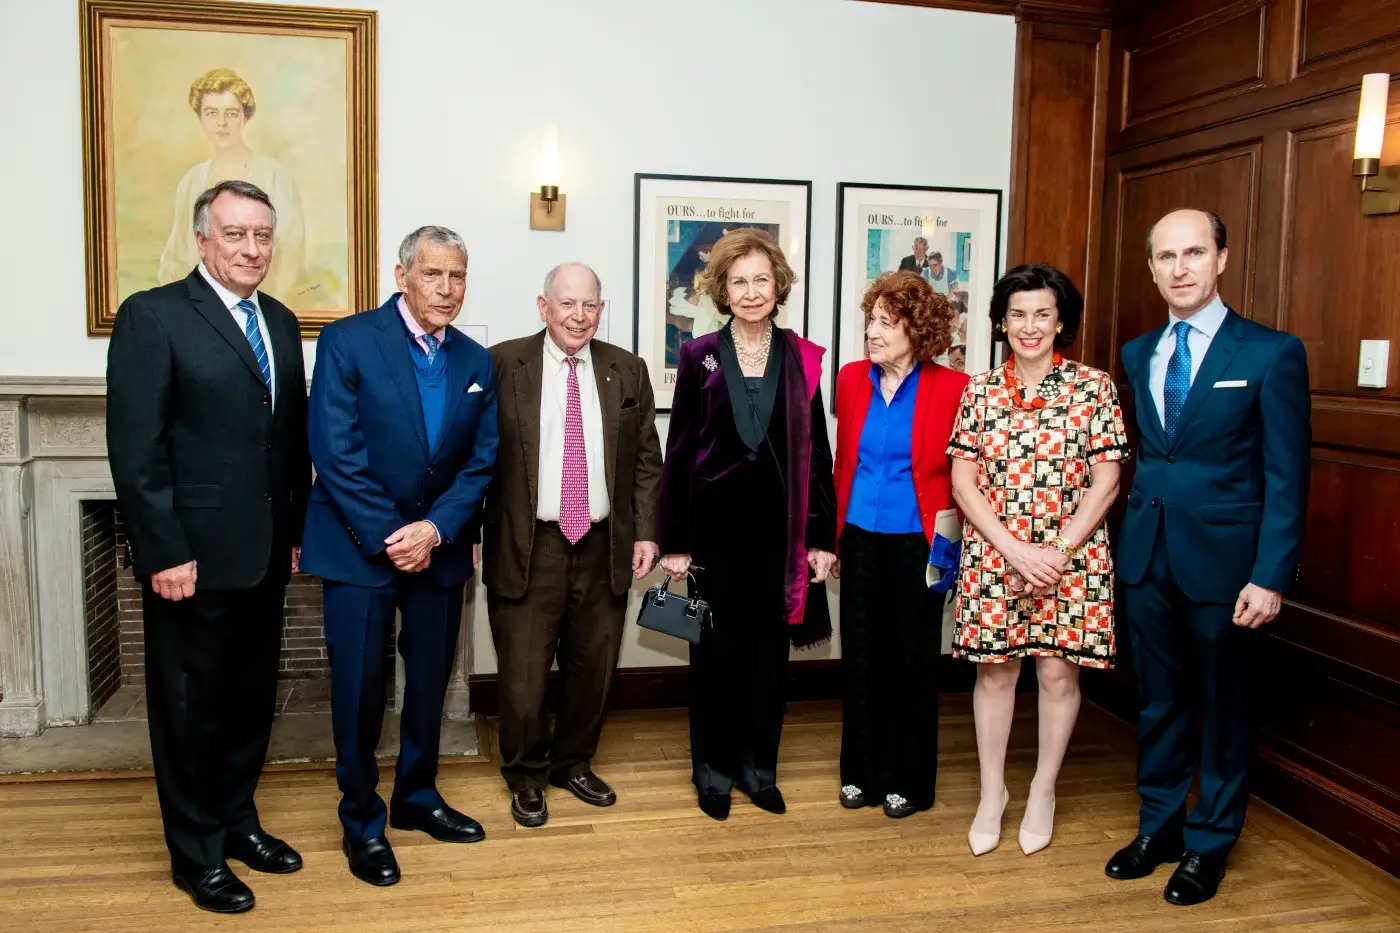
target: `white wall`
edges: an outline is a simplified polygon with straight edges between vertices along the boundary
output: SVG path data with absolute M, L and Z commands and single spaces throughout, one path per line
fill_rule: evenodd
M 508 4 L 487 0 L 298 0 L 305 4 L 379 9 L 379 143 L 380 291 L 392 291 L 393 254 L 403 233 L 426 222 L 458 229 L 472 250 L 465 323 L 488 324 L 491 342 L 531 333 L 538 325 L 532 300 L 547 269 L 566 258 L 589 261 L 603 278 L 614 342 L 631 346 L 633 172 L 811 179 L 813 183 L 809 334 L 826 344 L 831 331 L 837 181 L 1009 188 L 1014 25 L 1010 17 L 838 0 L 710 0 L 702 4 L 661 0 L 529 0 Z M 0 375 L 101 375 L 107 341 L 86 336 L 77 3 L 0 0 L 0 110 L 0 282 Z M 542 129 L 551 121 L 560 124 L 561 190 L 568 195 L 568 229 L 563 234 L 529 231 L 525 195 L 534 185 Z M 622 651 L 626 667 L 684 663 L 684 652 L 632 629 Z M 496 670 L 480 587 L 477 591 L 476 671 Z

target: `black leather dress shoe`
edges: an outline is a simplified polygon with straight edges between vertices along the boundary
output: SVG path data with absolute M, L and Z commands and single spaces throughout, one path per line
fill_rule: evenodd
M 768 812 L 781 815 L 786 812 L 785 801 L 780 791 L 775 785 L 749 794 L 751 801 L 759 808 Z
M 1164 898 L 1170 903 L 1181 906 L 1188 906 L 1205 902 L 1214 897 L 1224 873 L 1228 854 L 1204 854 L 1187 850 L 1183 856 L 1180 864 L 1171 877 L 1164 889 Z
M 730 813 L 732 798 L 730 794 L 709 794 L 701 792 L 698 797 L 699 807 L 705 814 L 713 819 L 720 821 L 726 820 Z
M 175 885 L 191 897 L 196 906 L 204 910 L 219 913 L 240 913 L 254 908 L 255 900 L 252 890 L 231 872 L 226 864 L 210 870 L 190 872 L 172 869 L 172 877 Z
M 1114 854 L 1105 867 L 1105 873 L 1111 878 L 1122 880 L 1138 879 L 1151 875 L 1160 864 L 1181 860 L 1183 849 L 1180 840 L 1166 837 L 1150 837 L 1138 834 L 1130 844 Z
M 267 873 L 282 874 L 294 872 L 304 867 L 301 856 L 287 843 L 262 831 L 243 836 L 230 836 L 225 841 L 225 856 L 244 862 L 251 870 Z
M 566 780 L 550 782 L 555 786 L 569 790 L 580 800 L 593 806 L 608 807 L 616 803 L 617 797 L 614 789 L 590 770 Z
M 368 840 L 356 842 L 343 838 L 343 850 L 347 857 L 351 873 L 358 879 L 375 886 L 386 886 L 396 884 L 400 879 L 400 870 L 393 852 L 386 838 L 381 835 Z
M 404 830 L 420 830 L 439 841 L 457 843 L 471 843 L 485 839 L 484 829 L 477 821 L 445 805 L 430 812 L 424 808 L 401 805 L 392 808 L 389 824 L 394 828 Z
M 511 813 L 514 820 L 523 827 L 532 828 L 544 825 L 548 819 L 548 811 L 543 792 L 537 788 L 529 788 L 512 792 Z

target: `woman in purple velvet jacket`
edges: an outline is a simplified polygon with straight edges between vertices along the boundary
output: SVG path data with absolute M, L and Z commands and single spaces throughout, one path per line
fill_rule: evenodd
M 760 808 L 777 814 L 786 810 L 775 778 L 784 707 L 783 689 L 790 645 L 806 647 L 831 637 L 824 582 L 834 561 L 835 507 L 831 454 L 819 385 L 823 349 L 773 322 L 796 279 L 780 248 L 766 232 L 742 227 L 723 236 L 712 251 L 701 286 L 731 320 L 720 331 L 689 341 L 681 349 L 661 484 L 659 534 L 663 568 L 678 582 L 693 574 L 697 591 L 713 608 L 713 625 L 690 650 L 692 777 L 703 813 L 722 821 L 728 814 L 735 784 Z

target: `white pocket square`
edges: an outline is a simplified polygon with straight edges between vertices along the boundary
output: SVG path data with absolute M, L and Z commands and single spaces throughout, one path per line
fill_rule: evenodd
M 470 393 L 480 392 L 483 390 L 479 384 L 474 383 L 468 388 L 467 392 Z
M 1222 380 L 1215 383 L 1213 388 L 1238 388 L 1247 386 L 1247 380 Z

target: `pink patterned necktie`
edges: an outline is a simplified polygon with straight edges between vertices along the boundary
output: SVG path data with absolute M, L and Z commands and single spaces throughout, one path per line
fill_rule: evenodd
M 560 528 L 571 544 L 577 543 L 588 531 L 591 524 L 588 491 L 588 472 L 577 370 L 580 361 L 576 356 L 565 357 L 569 368 L 567 380 L 567 397 L 560 508 Z

